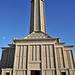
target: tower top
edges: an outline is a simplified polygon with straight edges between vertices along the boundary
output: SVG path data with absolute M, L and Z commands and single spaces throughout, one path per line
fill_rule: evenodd
M 46 33 L 46 28 L 45 17 L 44 4 L 44 0 L 31 0 L 31 15 L 30 28 L 30 33 L 35 32 L 41 32 Z

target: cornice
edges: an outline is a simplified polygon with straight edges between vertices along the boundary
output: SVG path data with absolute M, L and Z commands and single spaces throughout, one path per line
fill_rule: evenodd
M 1 47 L 1 49 L 8 49 L 13 48 L 15 47 Z
M 56 43 L 54 44 L 60 45 L 61 44 L 65 44 L 65 42 L 61 43 Z
M 74 47 L 74 45 L 69 45 L 71 46 L 64 46 L 65 48 L 68 47 Z
M 40 41 L 51 40 L 56 40 L 61 38 L 43 38 L 39 39 L 41 38 L 37 39 L 23 39 L 25 38 L 21 39 L 17 39 L 15 38 L 13 39 L 14 43 L 16 41 Z

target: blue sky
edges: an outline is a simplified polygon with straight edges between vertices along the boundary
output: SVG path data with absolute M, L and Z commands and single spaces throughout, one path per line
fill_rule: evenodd
M 30 1 L 32 0 L 0 0 L 0 47 L 4 47 L 9 46 L 6 44 L 11 44 L 13 42 L 13 38 L 22 38 L 28 35 L 29 34 L 30 20 L 30 13 L 31 7 L 31 3 Z M 45 0 L 45 10 L 46 20 L 47 34 L 48 34 L 52 37 L 60 37 L 61 41 L 62 42 L 66 42 L 65 46 L 66 45 L 75 45 L 75 0 Z M 2 51 L 0 48 L 0 57 L 1 59 L 1 55 Z M 74 57 L 75 55 L 75 46 L 74 48 Z

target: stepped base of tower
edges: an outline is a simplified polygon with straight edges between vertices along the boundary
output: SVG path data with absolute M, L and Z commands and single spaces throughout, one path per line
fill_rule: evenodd
M 31 34 L 25 38 L 21 39 L 14 39 L 13 42 L 14 40 L 13 44 L 9 44 L 9 47 L 2 47 L 2 58 L 1 62 L 2 60 L 1 72 L 2 70 L 1 75 L 38 75 L 36 74 L 41 75 L 75 75 L 74 59 L 73 52 L 73 46 L 64 46 L 65 43 L 60 43 L 60 38 L 54 38 L 48 37 L 44 38 L 41 36 L 43 38 L 36 38 L 37 36 L 37 33 L 35 38 L 32 38 L 35 36 L 32 34 Z M 42 36 L 48 36 L 46 35 L 42 34 L 44 35 Z M 28 38 L 31 37 L 31 39 Z M 40 35 L 39 32 L 38 34 Z M 6 62 L 4 61 L 7 60 Z M 31 36 L 33 35 L 33 37 Z

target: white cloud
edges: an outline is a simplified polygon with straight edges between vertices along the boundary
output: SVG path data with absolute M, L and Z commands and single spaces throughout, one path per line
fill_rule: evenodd
M 7 39 L 4 37 L 6 36 L 1 37 L 3 38 L 3 40 Z

